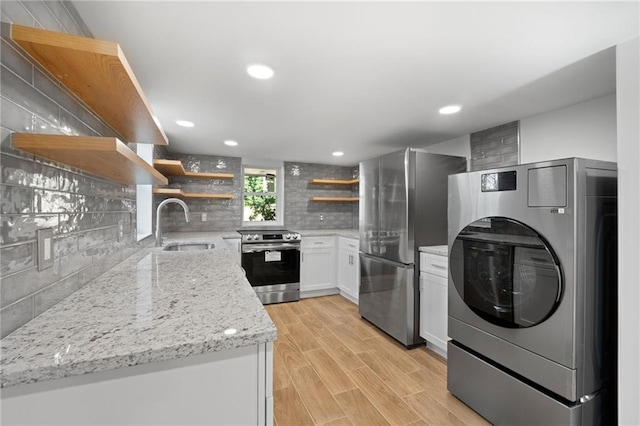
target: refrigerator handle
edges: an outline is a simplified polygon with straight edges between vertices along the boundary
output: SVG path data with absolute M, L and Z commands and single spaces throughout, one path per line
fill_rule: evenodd
M 361 252 L 360 251 L 360 255 L 364 258 L 370 259 L 374 261 L 382 263 L 391 265 L 395 267 L 407 269 L 414 269 L 415 265 L 413 264 L 407 264 L 387 259 L 381 257 L 375 256 Z

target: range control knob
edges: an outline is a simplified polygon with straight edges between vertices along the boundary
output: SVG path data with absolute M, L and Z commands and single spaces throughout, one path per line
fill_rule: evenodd
M 300 234 L 296 233 L 292 235 L 292 238 L 298 240 L 300 239 Z
M 259 239 L 259 235 L 258 234 L 254 234 L 253 237 L 254 240 L 258 240 Z
M 287 234 L 283 237 L 288 240 L 292 238 L 292 235 L 291 234 Z

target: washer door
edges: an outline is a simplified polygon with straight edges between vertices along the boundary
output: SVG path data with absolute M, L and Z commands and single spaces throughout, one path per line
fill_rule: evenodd
M 549 318 L 556 309 L 560 301 L 562 293 L 562 276 L 557 257 L 541 236 L 528 226 L 515 220 L 501 217 L 491 217 L 478 220 L 465 227 L 458 235 L 453 243 L 450 255 L 450 268 L 452 280 L 457 291 L 466 305 L 479 316 L 492 324 L 509 328 L 522 328 L 535 326 Z

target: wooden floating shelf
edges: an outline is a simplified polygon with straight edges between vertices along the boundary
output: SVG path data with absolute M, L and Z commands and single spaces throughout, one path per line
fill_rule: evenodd
M 169 180 L 142 159 L 125 144 L 116 138 L 110 137 L 94 137 L 40 134 L 20 133 L 14 133 L 12 137 L 14 147 L 40 157 L 80 169 L 125 185 L 144 184 L 166 185 Z
M 355 177 L 355 179 L 348 180 L 326 179 L 312 179 L 309 183 L 316 184 L 323 184 L 344 185 L 351 185 L 359 183 L 359 179 Z
M 11 25 L 11 39 L 94 112 L 115 130 L 118 135 L 127 142 L 148 143 L 159 145 L 168 145 L 167 137 L 156 120 L 137 80 L 119 45 L 111 42 L 17 25 Z
M 311 197 L 312 202 L 313 201 L 320 201 L 339 202 L 352 202 L 359 201 L 359 197 Z
M 177 197 L 186 198 L 197 198 L 220 199 L 232 199 L 234 195 L 230 194 L 224 194 L 202 193 L 188 193 L 176 188 L 154 188 L 153 193 L 157 195 L 161 195 Z
M 200 178 L 233 179 L 234 175 L 227 173 L 190 172 L 186 171 L 183 166 L 182 162 L 178 160 L 161 160 L 153 160 L 154 168 L 166 176 L 182 176 Z

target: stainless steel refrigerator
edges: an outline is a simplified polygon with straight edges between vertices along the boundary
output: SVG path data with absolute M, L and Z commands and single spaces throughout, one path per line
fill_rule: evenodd
M 406 346 L 413 346 L 423 341 L 419 336 L 419 264 L 418 248 L 422 246 L 447 244 L 447 193 L 448 175 L 466 171 L 466 158 L 433 154 L 421 150 L 409 148 L 360 163 L 360 203 L 359 216 L 361 280 L 359 294 L 359 309 L 360 315 Z

